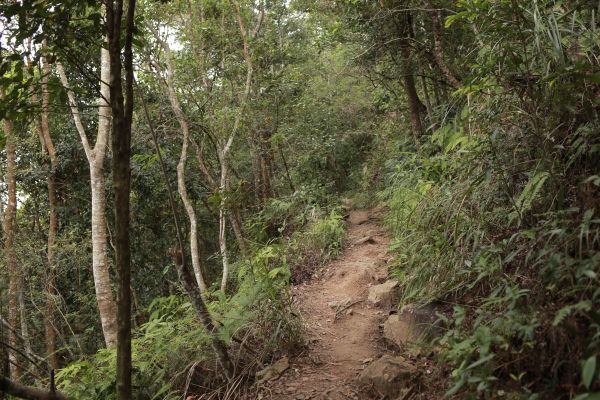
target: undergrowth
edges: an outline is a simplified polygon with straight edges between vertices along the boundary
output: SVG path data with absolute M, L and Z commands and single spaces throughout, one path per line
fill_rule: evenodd
M 578 146 L 570 146 L 545 162 L 533 159 L 519 145 L 522 138 L 518 133 L 497 131 L 493 137 L 469 136 L 454 127 L 439 131 L 421 151 L 403 154 L 391 162 L 387 185 L 379 194 L 389 207 L 386 223 L 394 238 L 392 246 L 397 255 L 392 269 L 403 285 L 401 303 L 438 303 L 454 309 L 446 320 L 448 330 L 439 340 L 442 361 L 450 364 L 453 383 L 446 394 L 480 393 L 492 396 L 510 392 L 519 393 L 526 398 L 571 398 L 580 393 L 579 399 L 594 399 L 587 391 L 598 390 L 596 360 L 600 343 L 600 316 L 597 312 L 600 301 L 598 278 L 600 271 L 600 221 L 595 206 L 576 194 L 582 190 L 598 192 L 592 169 L 578 174 L 575 182 L 565 182 L 574 173 L 570 165 L 589 162 L 597 157 L 598 143 L 587 143 L 591 152 L 579 159 Z M 583 130 L 571 143 L 587 139 Z M 499 152 L 498 142 L 514 147 Z M 520 163 L 497 161 L 514 157 L 520 159 Z M 452 135 L 460 134 L 460 144 L 456 144 Z
M 447 329 L 437 341 L 441 368 L 446 368 L 449 380 L 446 396 L 458 398 L 575 399 L 600 399 L 598 356 L 600 349 L 600 198 L 598 170 L 600 163 L 600 121 L 597 114 L 598 66 L 589 37 L 598 38 L 593 11 L 572 10 L 569 18 L 560 19 L 568 3 L 552 7 L 555 2 L 541 1 L 521 6 L 524 28 L 513 36 L 504 36 L 499 48 L 516 42 L 530 58 L 500 62 L 496 52 L 481 51 L 476 58 L 468 83 L 454 93 L 451 105 L 441 105 L 430 122 L 432 130 L 422 138 L 418 151 L 413 142 L 399 140 L 395 154 L 388 160 L 379 198 L 389 206 L 386 224 L 394 239 L 392 247 L 397 254 L 391 270 L 402 284 L 401 303 L 433 303 L 439 305 Z M 504 2 L 459 2 L 459 12 L 446 23 L 478 24 L 483 42 L 503 28 L 486 19 L 490 14 L 502 19 L 517 11 Z M 531 78 L 528 82 L 514 82 L 524 63 Z M 579 41 L 577 55 L 566 49 Z
M 304 215 L 293 221 L 297 230 L 263 245 L 254 245 L 252 258 L 235 262 L 237 290 L 230 298 L 220 291 L 210 293 L 207 298 L 208 305 L 218 328 L 213 334 L 217 335 L 228 345 L 236 370 L 236 378 L 230 383 L 224 381 L 210 345 L 210 336 L 197 321 L 194 310 L 183 294 L 155 299 L 149 307 L 149 320 L 137 330 L 133 344 L 134 371 L 133 376 L 137 399 L 178 399 L 187 394 L 202 394 L 222 398 L 242 393 L 252 382 L 255 373 L 278 357 L 293 352 L 303 345 L 302 325 L 292 307 L 288 290 L 291 277 L 302 280 L 317 267 L 340 251 L 345 230 L 343 219 L 337 211 L 332 210 L 327 213 L 314 206 Z M 57 379 L 63 392 L 74 399 L 115 399 L 115 351 L 102 350 L 92 356 L 70 364 L 58 373 Z M 281 221 L 292 217 L 286 213 L 290 208 L 273 205 L 279 212 L 267 207 L 270 217 Z

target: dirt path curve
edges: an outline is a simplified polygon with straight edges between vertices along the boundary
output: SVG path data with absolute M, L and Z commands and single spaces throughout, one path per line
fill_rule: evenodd
M 270 382 L 261 390 L 260 399 L 293 400 L 313 399 L 318 400 L 368 399 L 367 395 L 361 392 L 355 381 L 365 364 L 382 353 L 377 346 L 380 339 L 379 326 L 383 313 L 367 303 L 368 290 L 372 283 L 385 279 L 388 241 L 379 225 L 380 212 L 376 210 L 356 210 L 351 212 L 348 223 L 348 235 L 343 253 L 328 265 L 325 271 L 311 281 L 293 288 L 293 296 L 305 322 L 309 347 L 304 354 L 290 362 L 290 368 L 275 381 Z

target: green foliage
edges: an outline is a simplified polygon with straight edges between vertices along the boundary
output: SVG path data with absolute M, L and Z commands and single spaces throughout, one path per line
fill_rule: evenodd
M 302 327 L 292 311 L 287 289 L 296 268 L 304 268 L 309 262 L 314 268 L 339 253 L 345 231 L 343 218 L 334 210 L 322 217 L 312 216 L 314 220 L 279 244 L 273 244 L 257 247 L 250 258 L 238 261 L 235 266 L 237 281 L 235 294 L 229 297 L 218 291 L 211 294 L 208 306 L 219 328 L 214 334 L 241 356 L 239 368 L 253 371 L 276 356 L 293 350 L 299 346 L 302 340 Z M 181 295 L 156 298 L 149 307 L 149 321 L 138 328 L 133 344 L 134 370 L 134 385 L 136 389 L 136 399 L 177 399 L 186 385 L 186 376 L 194 376 L 195 384 L 216 389 L 221 379 L 212 368 L 215 362 L 208 335 L 198 322 L 190 303 Z M 57 377 L 62 391 L 74 398 L 103 399 L 115 399 L 114 386 L 115 351 L 102 350 L 93 356 L 73 363 L 60 371 Z
M 440 362 L 452 365 L 448 395 L 494 398 L 501 390 L 533 398 L 569 396 L 564 387 L 578 387 L 581 399 L 596 397 L 598 386 L 595 355 L 600 351 L 600 327 L 597 310 L 600 305 L 600 219 L 596 180 L 600 123 L 594 111 L 596 85 L 591 78 L 600 67 L 592 54 L 598 51 L 597 9 L 586 3 L 544 1 L 519 3 L 512 2 L 460 1 L 446 25 L 452 29 L 473 28 L 479 43 L 473 44 L 470 73 L 443 115 L 433 114 L 432 134 L 423 137 L 419 151 L 414 151 L 407 139 L 398 139 L 397 150 L 388 160 L 386 177 L 379 197 L 389 208 L 386 224 L 394 238 L 392 246 L 397 255 L 391 269 L 403 286 L 401 303 L 458 304 L 441 315 L 448 326 L 437 342 L 441 347 Z M 575 122 L 567 128 L 563 123 L 571 117 Z M 500 21 L 514 21 L 518 28 Z

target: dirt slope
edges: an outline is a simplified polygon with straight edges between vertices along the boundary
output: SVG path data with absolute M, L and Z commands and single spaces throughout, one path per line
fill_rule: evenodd
M 304 354 L 290 362 L 290 368 L 278 379 L 263 386 L 259 399 L 321 399 L 325 400 L 358 399 L 368 399 L 367 394 L 361 392 L 355 381 L 364 364 L 382 354 L 377 345 L 380 341 L 379 325 L 383 317 L 381 311 L 369 305 L 366 301 L 370 285 L 385 277 L 388 241 L 378 223 L 379 213 L 374 210 L 357 210 L 351 212 L 348 223 L 348 236 L 343 253 L 327 267 L 323 273 L 311 281 L 293 288 L 293 296 L 305 322 L 307 338 L 309 343 L 308 349 Z

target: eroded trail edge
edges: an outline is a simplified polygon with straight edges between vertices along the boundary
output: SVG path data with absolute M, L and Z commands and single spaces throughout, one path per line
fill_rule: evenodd
M 365 365 L 382 353 L 378 345 L 381 337 L 379 327 L 383 313 L 367 301 L 369 287 L 386 279 L 387 273 L 386 264 L 390 257 L 387 253 L 388 241 L 379 224 L 381 213 L 378 209 L 352 211 L 348 219 L 348 233 L 345 247 L 341 255 L 310 281 L 292 288 L 293 296 L 306 326 L 308 348 L 302 355 L 290 361 L 290 366 L 278 379 L 267 383 L 261 388 L 260 399 L 365 399 L 367 394 L 362 392 L 356 380 Z

